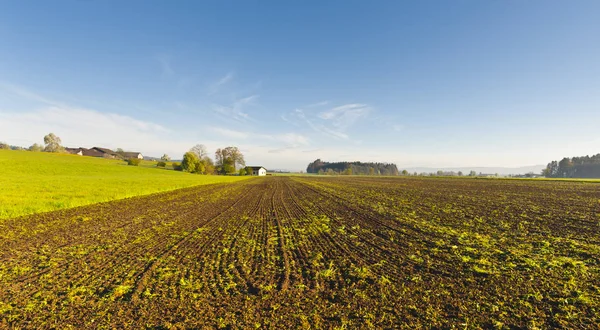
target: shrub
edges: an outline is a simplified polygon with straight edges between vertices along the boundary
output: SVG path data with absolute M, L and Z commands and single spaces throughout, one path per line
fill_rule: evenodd
M 183 169 L 180 163 L 176 162 L 173 162 L 172 165 L 173 169 L 177 171 L 182 171 Z
M 139 166 L 140 162 L 141 164 L 141 159 L 135 158 L 131 158 L 127 160 L 127 164 L 133 166 Z
M 162 161 L 158 161 L 156 166 L 159 167 L 164 167 L 162 168 L 166 167 L 166 162 Z

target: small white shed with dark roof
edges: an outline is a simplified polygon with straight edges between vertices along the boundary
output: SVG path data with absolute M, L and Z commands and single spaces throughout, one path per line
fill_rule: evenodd
M 251 175 L 256 176 L 266 176 L 267 169 L 262 166 L 247 166 L 246 169 L 251 169 L 252 173 Z

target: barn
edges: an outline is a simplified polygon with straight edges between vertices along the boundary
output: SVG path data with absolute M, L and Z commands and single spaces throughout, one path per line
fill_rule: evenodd
M 246 170 L 250 169 L 253 176 L 265 176 L 267 171 L 266 168 L 265 168 L 261 166 L 248 166 L 247 165 Z

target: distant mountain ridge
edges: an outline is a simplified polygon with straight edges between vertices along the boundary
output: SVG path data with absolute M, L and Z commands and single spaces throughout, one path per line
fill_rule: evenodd
M 541 174 L 542 170 L 547 167 L 544 165 L 531 165 L 533 166 L 511 167 L 419 167 L 405 168 L 399 167 L 400 170 L 406 169 L 411 174 L 415 172 L 420 173 L 434 173 L 440 170 L 445 172 L 449 172 L 453 171 L 456 172 L 460 171 L 467 175 L 470 171 L 474 171 L 478 173 L 491 174 L 507 175 L 524 174 L 532 172 L 536 174 Z

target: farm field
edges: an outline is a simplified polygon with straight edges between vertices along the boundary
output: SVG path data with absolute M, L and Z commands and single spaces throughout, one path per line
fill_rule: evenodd
M 153 162 L 144 161 L 139 167 L 127 166 L 125 162 L 120 160 L 85 157 L 75 155 L 20 151 L 0 150 L 0 167 L 3 171 L 0 175 L 0 220 L 30 214 L 84 205 L 198 185 L 241 180 L 244 177 L 214 176 L 202 176 L 151 167 Z
M 600 323 L 600 184 L 551 181 L 344 177 L 283 177 L 277 176 L 190 188 L 0 221 L 0 327 L 42 328 L 173 328 L 416 328 L 593 328 Z

